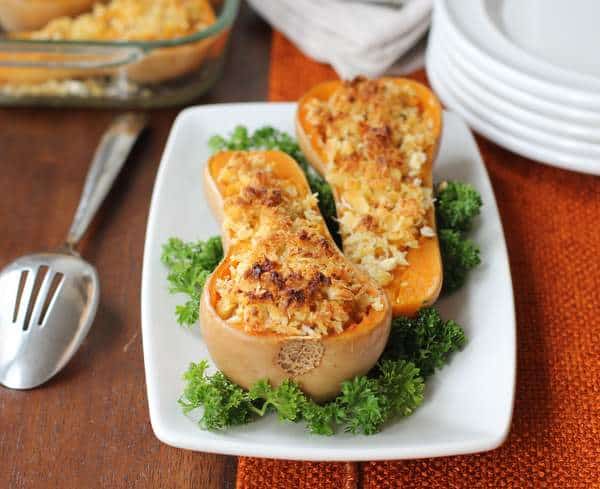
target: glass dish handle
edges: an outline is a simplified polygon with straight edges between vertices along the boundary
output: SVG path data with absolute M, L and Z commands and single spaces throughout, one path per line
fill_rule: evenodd
M 43 41 L 28 41 L 0 40 L 0 67 L 7 68 L 35 68 L 58 69 L 95 70 L 101 69 L 116 68 L 134 63 L 145 57 L 142 49 L 132 46 L 107 46 L 88 44 L 79 46 L 68 43 L 57 42 L 51 45 Z

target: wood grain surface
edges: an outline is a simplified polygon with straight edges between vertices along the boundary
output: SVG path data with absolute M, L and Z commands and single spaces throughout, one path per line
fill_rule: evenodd
M 143 247 L 148 209 L 156 171 L 172 122 L 179 109 L 150 111 L 150 127 L 136 146 L 126 166 L 79 249 L 82 255 L 97 267 L 102 286 L 100 307 L 94 325 L 80 350 L 64 371 L 43 387 L 27 392 L 13 391 L 0 387 L 0 488 L 200 488 L 205 489 L 234 487 L 236 465 L 235 458 L 198 453 L 170 448 L 155 439 L 149 422 L 140 333 L 140 289 Z M 118 111 L 28 109 L 0 109 L 0 266 L 25 253 L 54 248 L 62 243 L 76 207 L 91 157 L 103 131 Z M 200 103 L 229 102 L 264 99 L 267 91 L 270 31 L 247 7 L 243 7 L 234 31 L 228 62 L 223 79 Z

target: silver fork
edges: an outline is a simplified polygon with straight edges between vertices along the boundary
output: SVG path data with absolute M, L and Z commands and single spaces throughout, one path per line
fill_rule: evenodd
M 65 243 L 58 251 L 34 254 L 16 259 L 0 272 L 0 383 L 13 389 L 27 389 L 41 385 L 63 368 L 77 350 L 90 328 L 97 309 L 100 293 L 99 279 L 95 268 L 81 258 L 74 249 L 112 185 L 136 140 L 146 123 L 145 117 L 137 114 L 127 114 L 116 119 L 104 135 L 96 151 L 74 220 Z

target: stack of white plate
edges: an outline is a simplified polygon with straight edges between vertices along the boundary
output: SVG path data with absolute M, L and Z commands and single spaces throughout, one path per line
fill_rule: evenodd
M 600 176 L 600 0 L 436 0 L 433 22 L 427 54 L 427 71 L 432 86 L 446 106 L 461 114 L 474 129 L 503 147 L 530 158 L 551 165 Z

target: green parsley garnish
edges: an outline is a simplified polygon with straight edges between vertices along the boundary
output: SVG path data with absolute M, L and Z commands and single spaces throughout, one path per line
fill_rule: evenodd
M 467 231 L 471 229 L 474 218 L 479 215 L 482 204 L 481 196 L 471 184 L 455 181 L 447 181 L 439 184 L 437 188 L 436 205 L 437 226 L 442 229 L 453 229 L 459 231 Z
M 422 376 L 426 379 L 446 364 L 451 354 L 462 349 L 466 343 L 466 337 L 462 327 L 452 320 L 444 321 L 436 309 L 429 307 L 420 310 L 417 316 L 413 318 L 399 317 L 393 319 L 391 333 L 384 354 L 384 358 L 403 359 L 413 363 L 419 370 Z
M 271 412 L 276 413 L 280 421 L 291 422 L 304 422 L 308 431 L 313 434 L 332 435 L 341 429 L 354 434 L 373 434 L 379 431 L 384 423 L 394 418 L 408 416 L 423 402 L 424 382 L 414 364 L 403 360 L 382 360 L 373 376 L 359 376 L 343 383 L 340 395 L 330 402 L 320 405 L 308 398 L 300 389 L 299 385 L 293 380 L 286 380 L 277 387 L 271 386 L 267 380 L 258 381 L 250 390 L 246 391 L 230 381 L 220 372 L 210 375 L 206 373 L 209 364 L 204 360 L 198 364 L 191 364 L 184 376 L 186 387 L 179 401 L 185 414 L 203 407 L 199 423 L 203 428 L 211 430 L 222 430 L 230 426 L 246 423 Z
M 470 271 L 481 263 L 479 247 L 464 235 L 471 229 L 474 218 L 479 215 L 482 204 L 481 196 L 470 184 L 453 181 L 441 182 L 437 187 L 436 202 L 436 215 L 444 275 L 443 282 L 443 292 L 447 294 L 454 292 L 463 286 Z
M 473 241 L 465 237 L 461 232 L 450 229 L 440 229 L 438 232 L 442 257 L 444 277 L 443 280 L 443 292 L 447 294 L 451 293 L 461 288 L 466 281 L 469 271 L 478 266 L 481 262 L 479 248 Z
M 207 376 L 206 371 L 209 365 L 206 359 L 197 364 L 191 364 L 184 376 L 186 386 L 183 395 L 179 401 L 184 413 L 188 413 L 199 406 L 203 406 L 203 413 L 200 424 L 207 429 L 214 430 L 222 430 L 230 426 L 248 423 L 251 419 L 251 413 L 249 406 L 248 394 L 240 387 L 233 383 L 220 372 Z
M 203 287 L 206 280 L 210 274 L 216 267 L 223 257 L 223 249 L 220 237 L 216 236 L 204 241 L 190 242 L 186 243 L 177 238 L 172 238 L 163 246 L 161 261 L 170 270 L 167 279 L 169 283 L 169 292 L 174 293 L 182 293 L 188 296 L 188 300 L 182 305 L 176 306 L 176 315 L 178 323 L 184 325 L 192 325 L 197 322 L 199 315 L 199 305 Z

